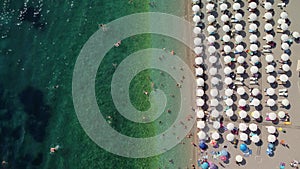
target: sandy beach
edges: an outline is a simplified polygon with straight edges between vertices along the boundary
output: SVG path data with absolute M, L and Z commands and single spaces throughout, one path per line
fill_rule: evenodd
M 229 123 L 233 123 L 237 128 L 241 122 L 248 125 L 252 123 L 257 125 L 259 132 L 259 136 L 262 142 L 261 146 L 257 146 L 252 142 L 246 143 L 248 147 L 252 150 L 252 154 L 248 157 L 244 157 L 244 162 L 239 167 L 235 162 L 235 156 L 244 154 L 225 138 L 229 131 L 220 132 L 219 148 L 213 148 L 209 145 L 207 152 L 208 156 L 208 161 L 215 163 L 221 168 L 219 162 L 225 166 L 222 168 L 256 168 L 260 169 L 267 168 L 279 168 L 280 163 L 283 162 L 286 164 L 286 168 L 289 168 L 289 163 L 294 160 L 299 160 L 300 156 L 297 152 L 300 148 L 298 143 L 299 135 L 296 135 L 300 128 L 300 114 L 296 111 L 300 108 L 297 102 L 300 93 L 299 76 L 296 70 L 297 62 L 300 57 L 297 55 L 300 51 L 299 44 L 294 42 L 291 44 L 290 65 L 291 73 L 288 75 L 290 84 L 284 85 L 279 84 L 274 87 L 276 95 L 275 101 L 278 106 L 270 108 L 265 101 L 270 98 L 263 93 L 265 89 L 271 87 L 267 81 L 268 73 L 266 73 L 265 67 L 270 64 L 265 60 L 266 53 L 261 52 L 266 42 L 263 37 L 266 35 L 264 28 L 266 21 L 263 17 L 266 11 L 263 6 L 263 3 L 260 1 L 257 6 L 256 13 L 259 19 L 254 23 L 258 24 L 257 38 L 258 50 L 258 56 L 260 60 L 261 66 L 259 67 L 260 77 L 255 85 L 251 85 L 248 77 L 244 78 L 243 85 L 246 91 L 247 98 L 239 94 L 235 94 L 234 104 L 237 108 L 233 111 L 237 116 L 237 120 L 233 120 L 225 115 L 226 104 L 224 103 L 225 89 L 229 87 L 223 82 L 226 76 L 223 71 L 226 65 L 224 61 L 224 55 L 221 54 L 216 63 L 210 63 L 207 51 L 203 54 L 205 71 L 214 66 L 218 68 L 218 72 L 217 76 L 222 79 L 218 86 L 211 85 L 211 80 L 212 76 L 207 73 L 208 77 L 205 83 L 209 85 L 207 91 L 208 98 L 205 103 L 209 104 L 211 99 L 215 98 L 209 94 L 211 89 L 216 87 L 219 91 L 218 98 L 220 105 L 215 108 L 210 107 L 206 109 L 209 113 L 213 108 L 225 112 L 220 115 L 224 117 L 223 126 L 225 126 Z M 274 56 L 275 70 L 279 72 L 281 63 L 278 62 L 283 51 L 280 47 L 281 45 L 281 37 L 282 33 L 277 33 L 276 28 L 278 25 L 277 21 L 280 17 L 281 12 L 286 11 L 291 22 L 288 32 L 299 31 L 299 22 L 297 18 L 299 12 L 297 8 L 300 4 L 300 1 L 290 1 L 285 8 L 281 9 L 277 7 L 278 1 L 267 1 L 273 3 L 273 17 L 271 23 L 274 29 L 274 40 L 276 47 L 272 49 L 272 55 Z M 240 110 L 237 103 L 241 99 L 245 99 L 249 105 L 251 95 L 249 89 L 256 88 L 261 92 L 261 103 L 260 110 L 253 106 L 249 106 L 246 111 L 250 117 L 249 122 L 240 118 L 238 113 Z M 247 1 L 239 1 L 243 14 L 243 18 L 241 22 L 243 29 L 240 33 L 243 37 L 243 41 L 246 50 L 251 46 L 250 39 L 249 26 L 251 23 L 247 21 L 248 17 L 251 13 L 247 8 L 249 4 Z M 222 29 L 223 23 L 221 19 L 222 12 L 220 10 L 220 2 L 215 3 L 215 11 L 211 14 L 216 15 L 216 20 L 219 25 L 216 35 L 216 41 L 219 45 L 217 53 L 222 52 L 225 43 L 220 40 L 226 34 Z M 281 127 L 287 133 L 279 132 L 275 144 L 274 156 L 267 155 L 266 151 L 268 148 L 268 135 L 267 126 L 273 126 L 277 128 Z M 291 125 L 284 125 L 282 121 L 275 125 L 271 121 L 266 121 L 267 114 L 271 112 L 278 112 L 283 110 L 290 115 Z M 214 159 L 211 154 L 212 151 L 221 151 L 225 147 L 229 154 L 228 161 L 224 163 L 219 159 Z M 290 101 L 290 108 L 285 108 L 281 107 L 279 101 L 285 98 L 279 95 L 279 90 L 287 87 L 288 93 L 287 99 Z M 203 21 L 206 27 L 202 29 L 207 38 L 209 34 L 206 29 L 208 25 L 208 15 L 206 9 L 207 2 L 203 1 L 203 7 L 201 11 L 204 16 Z M 245 54 L 245 74 L 251 76 L 250 68 L 252 64 L 250 61 L 251 55 Z M 257 122 L 251 118 L 251 112 L 258 110 L 262 116 L 263 122 Z M 209 138 L 214 130 L 213 120 L 207 122 L 208 131 L 207 135 Z M 234 15 L 236 13 L 232 8 L 234 1 L 228 0 L 226 4 L 228 5 L 227 11 Z M 204 39 L 203 43 L 205 51 L 209 47 Z M 288 146 L 282 146 L 279 142 L 283 139 Z M 234 33 L 229 42 L 234 42 L 234 38 L 238 33 Z M 237 134 L 238 146 L 242 143 Z M 233 23 L 232 29 L 238 23 Z M 234 53 L 233 58 L 239 55 Z M 276 73 L 275 78 L 281 75 Z M 239 66 L 236 62 L 234 66 Z M 199 156 L 200 159 L 205 156 Z M 234 92 L 237 92 L 235 87 Z

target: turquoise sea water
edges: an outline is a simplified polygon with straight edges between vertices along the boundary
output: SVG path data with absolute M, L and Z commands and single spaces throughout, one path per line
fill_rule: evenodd
M 8 162 L 5 168 L 20 169 L 56 169 L 133 168 L 185 168 L 189 160 L 189 149 L 180 145 L 162 155 L 143 159 L 133 159 L 116 156 L 102 149 L 89 139 L 82 129 L 76 117 L 72 101 L 72 73 L 75 62 L 81 48 L 90 36 L 98 29 L 98 24 L 107 23 L 113 20 L 126 15 L 139 12 L 158 11 L 182 16 L 184 12 L 183 2 L 176 0 L 167 1 L 161 0 L 154 1 L 157 7 L 151 7 L 148 0 L 133 0 L 132 3 L 126 0 L 120 0 L 60 1 L 56 0 L 42 1 L 33 0 L 23 1 L 0 0 L 1 7 L 0 12 L 0 69 L 0 135 L 0 159 Z M 118 48 L 114 48 L 108 53 L 98 71 L 96 85 L 97 100 L 103 114 L 116 130 L 129 136 L 144 137 L 158 134 L 166 129 L 176 117 L 176 111 L 165 113 L 157 120 L 152 123 L 144 125 L 130 122 L 120 116 L 114 107 L 110 94 L 110 80 L 115 69 L 113 65 L 121 62 L 127 55 L 141 49 L 152 47 L 174 49 L 179 54 L 183 54 L 184 50 L 179 43 L 172 39 L 166 37 L 145 34 L 128 38 L 122 41 L 122 45 Z M 146 70 L 137 75 L 131 83 L 130 94 L 132 102 L 139 110 L 146 110 L 149 106 L 148 96 L 142 94 L 144 90 L 151 91 L 151 82 L 155 83 L 157 88 L 163 89 L 170 98 L 166 109 L 174 110 L 178 109 L 178 99 L 169 95 L 173 94 L 178 97 L 179 93 L 172 78 L 167 75 L 162 75 L 156 70 Z M 18 17 L 25 4 L 27 8 L 27 15 L 22 22 Z M 50 155 L 49 148 L 58 144 L 62 147 L 57 153 Z M 169 160 L 174 160 L 174 164 L 172 164 Z

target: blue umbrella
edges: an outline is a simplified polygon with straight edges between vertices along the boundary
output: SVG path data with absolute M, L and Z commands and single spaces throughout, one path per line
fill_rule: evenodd
M 274 144 L 270 143 L 269 142 L 268 147 L 269 149 L 273 149 L 274 148 Z
M 209 164 L 206 162 L 205 162 L 201 164 L 201 168 L 204 169 L 208 169 L 209 168 Z
M 241 144 L 240 146 L 240 150 L 243 152 L 247 151 L 248 149 L 247 145 L 245 144 Z
M 221 155 L 224 156 L 228 156 L 228 152 L 224 149 L 221 151 Z
M 204 150 L 208 148 L 208 147 L 204 142 L 200 142 L 199 146 L 201 150 L 202 149 Z

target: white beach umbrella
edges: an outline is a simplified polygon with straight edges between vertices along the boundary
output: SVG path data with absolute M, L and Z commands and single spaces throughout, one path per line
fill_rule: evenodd
M 257 51 L 258 49 L 258 48 L 257 44 L 251 44 L 250 46 L 250 50 L 253 51 Z
M 286 23 L 282 23 L 280 27 L 283 31 L 288 30 L 288 24 Z
M 241 163 L 243 161 L 243 157 L 240 155 L 236 155 L 235 160 L 237 161 L 235 162 Z
M 286 115 L 284 111 L 279 111 L 278 113 L 278 117 L 281 118 L 285 118 Z
M 255 55 L 253 56 L 252 56 L 250 60 L 251 60 L 252 63 L 256 63 L 260 61 L 259 57 Z
M 227 55 L 227 56 L 224 57 L 224 61 L 226 65 L 227 64 L 231 62 L 232 58 L 231 57 Z
M 266 67 L 266 71 L 267 73 L 271 73 L 275 71 L 275 67 L 272 65 L 267 65 Z
M 283 99 L 282 101 L 282 105 L 285 106 L 289 106 L 290 103 L 288 99 Z
M 289 37 L 287 34 L 282 34 L 281 36 L 281 40 L 285 42 L 288 41 Z
M 202 53 L 203 49 L 202 47 L 195 47 L 194 50 L 195 54 L 198 55 Z
M 267 31 L 271 31 L 273 28 L 272 24 L 268 23 L 266 23 L 264 27 L 265 30 Z
M 258 8 L 257 7 L 257 6 L 256 2 L 250 2 L 249 4 L 249 8 L 254 9 Z
M 227 10 L 228 8 L 227 4 L 226 3 L 222 3 L 220 6 L 220 10 L 223 11 Z
M 209 11 L 213 10 L 214 6 L 214 4 L 210 3 L 209 2 L 206 6 L 206 9 Z
M 233 90 L 229 88 L 228 87 L 225 91 L 225 95 L 229 97 L 233 95 Z
M 252 105 L 255 106 L 259 106 L 260 104 L 260 100 L 256 98 L 254 98 L 251 102 Z
M 230 29 L 229 25 L 224 25 L 222 28 L 225 33 L 226 31 L 226 33 L 230 31 Z
M 274 83 L 276 79 L 275 78 L 274 76 L 270 75 L 267 77 L 267 82 L 270 83 Z
M 258 73 L 259 70 L 257 66 L 251 66 L 250 71 L 253 75 L 254 74 Z
M 205 104 L 204 100 L 200 98 L 197 98 L 196 103 L 196 105 L 201 107 L 202 106 Z
M 258 96 L 256 95 L 260 94 L 260 90 L 257 88 L 253 88 L 251 92 L 253 96 Z
M 228 106 L 232 106 L 233 104 L 233 100 L 230 98 L 228 98 L 225 100 L 225 104 Z
M 238 66 L 237 69 L 237 73 L 239 74 L 243 74 L 245 72 L 245 68 L 242 66 Z
M 224 35 L 222 39 L 223 39 L 224 42 L 229 42 L 230 40 L 230 36 L 228 35 Z
M 273 35 L 269 34 L 268 33 L 265 37 L 266 41 L 269 42 L 273 41 L 274 38 Z
M 193 5 L 192 10 L 194 12 L 199 12 L 200 8 L 199 5 Z
M 281 60 L 286 61 L 290 60 L 289 59 L 289 55 L 285 53 L 281 55 Z
M 215 109 L 211 111 L 211 116 L 215 118 L 219 117 L 220 113 L 220 112 Z
M 250 43 L 256 43 L 258 39 L 257 35 L 253 34 L 252 33 L 249 37 Z
M 197 81 L 197 86 L 202 87 L 204 86 L 204 79 L 202 78 L 197 78 L 196 83 Z
M 271 12 L 267 12 L 264 14 L 264 18 L 267 20 L 271 20 L 273 17 Z
M 206 126 L 204 121 L 197 121 L 197 128 L 202 129 L 206 128 L 204 127 Z
M 280 17 L 280 18 L 285 19 L 289 18 L 288 17 L 288 16 L 287 12 L 283 11 L 285 12 L 281 12 Z
M 254 135 L 251 137 L 251 141 L 254 143 L 258 143 L 260 140 L 259 136 L 258 135 Z
M 237 62 L 241 64 L 245 62 L 245 58 L 243 56 L 239 56 L 237 59 Z
M 197 118 L 204 118 L 205 114 L 203 110 L 199 110 L 198 108 L 197 113 Z
M 226 66 L 224 69 L 224 74 L 226 75 L 230 75 L 228 74 L 232 73 L 232 69 L 230 67 Z
M 268 54 L 265 56 L 265 60 L 269 63 L 274 61 L 274 56 L 270 54 Z
M 235 17 L 235 19 L 239 21 L 243 19 L 243 17 L 241 13 L 236 13 L 234 17 Z
M 237 47 L 236 45 L 236 51 L 240 53 L 241 52 L 243 52 L 244 48 L 242 45 L 238 45 Z
M 276 137 L 273 135 L 269 135 L 268 138 L 268 142 L 273 143 L 276 141 Z
M 203 68 L 200 67 L 195 69 L 196 73 L 196 76 L 200 76 L 203 75 Z
M 254 119 L 258 119 L 260 116 L 260 112 L 256 111 L 253 111 L 251 114 L 251 115 Z
M 217 57 L 215 56 L 210 56 L 209 58 L 209 62 L 212 63 L 212 64 L 217 62 Z
M 213 26 L 209 25 L 207 28 L 208 33 L 210 34 L 216 31 L 216 28 Z
M 216 107 L 214 106 L 218 106 L 219 102 L 217 99 L 211 99 L 210 101 L 210 105 Z
M 283 70 L 287 72 L 288 71 L 290 70 L 290 66 L 287 64 L 283 64 L 282 67 Z
M 209 43 L 214 43 L 216 39 L 215 40 L 215 36 L 209 36 L 207 39 Z
M 197 27 L 196 26 L 193 30 L 194 34 L 198 35 L 199 34 L 201 33 L 201 28 Z
M 268 96 L 273 96 L 275 93 L 275 89 L 271 88 L 267 88 L 266 92 Z
M 249 127 L 250 131 L 255 132 L 257 131 L 258 127 L 256 124 L 252 123 L 249 125 Z
M 226 127 L 229 131 L 233 130 L 235 126 L 234 125 L 233 123 L 228 123 L 226 126 Z
M 213 46 L 209 46 L 208 49 L 209 54 L 212 54 L 216 52 L 216 48 Z
M 214 85 L 217 85 L 220 81 L 220 79 L 216 77 L 212 77 L 211 79 L 211 83 Z
M 281 24 L 285 23 L 285 20 L 281 18 L 280 17 L 277 21 L 277 22 L 280 26 Z
M 273 112 L 269 113 L 269 116 L 268 116 L 270 120 L 274 121 L 277 117 L 277 115 Z
M 200 97 L 204 95 L 204 90 L 202 89 L 197 89 L 196 92 L 196 96 Z
M 300 35 L 299 32 L 296 32 L 296 31 L 292 33 L 292 36 L 297 39 L 298 37 L 299 39 Z
M 271 3 L 269 2 L 265 2 L 264 4 L 264 8 L 267 10 L 271 10 L 273 8 Z
M 212 134 L 212 138 L 213 140 L 217 140 L 221 137 L 220 136 L 218 132 L 213 132 Z
M 213 76 L 217 74 L 217 68 L 213 67 L 209 69 L 209 74 Z
M 258 28 L 256 24 L 252 23 L 249 25 L 249 29 L 253 31 L 256 31 L 257 29 Z
M 201 57 L 197 57 L 195 58 L 195 62 L 197 65 L 201 65 L 203 62 L 203 58 Z
M 274 99 L 268 99 L 267 101 L 267 105 L 271 107 L 275 105 L 276 103 Z
M 288 50 L 290 46 L 289 45 L 288 43 L 283 43 L 281 46 L 282 49 L 284 50 Z
M 247 105 L 245 104 L 247 104 L 245 99 L 240 99 L 238 103 L 240 104 L 238 105 L 243 107 Z
M 248 127 L 245 123 L 239 123 L 239 130 L 242 131 L 246 131 Z
M 279 79 L 283 82 L 287 82 L 288 80 L 288 76 L 284 74 L 280 75 Z
M 207 17 L 207 21 L 210 23 L 214 22 L 216 19 L 214 16 L 215 15 L 210 15 Z
M 226 116 L 231 117 L 235 114 L 234 113 L 232 109 L 227 109 L 229 110 L 226 110 L 225 114 L 226 112 Z
M 201 131 L 197 133 L 199 140 L 204 140 L 206 137 L 206 133 L 203 131 Z
M 267 126 L 267 129 L 268 133 L 273 134 L 276 132 L 276 128 L 273 126 Z
M 240 140 L 243 141 L 247 141 L 248 139 L 248 135 L 245 133 L 240 133 L 239 136 L 240 136 Z
M 231 47 L 229 45 L 225 45 L 224 47 L 224 51 L 227 55 L 231 50 Z
M 245 94 L 246 91 L 245 91 L 244 87 L 239 87 L 237 88 L 237 92 L 240 96 L 241 95 Z
M 221 126 L 220 122 L 216 121 L 214 121 L 213 124 L 213 128 L 215 129 L 219 129 Z
M 224 82 L 226 85 L 229 85 L 233 83 L 233 81 L 231 77 L 225 77 Z
M 197 45 L 201 45 L 202 41 L 200 38 L 196 37 L 195 39 L 194 37 L 194 45 L 199 46 Z
M 242 31 L 243 30 L 243 26 L 240 24 L 236 24 L 235 26 L 235 30 L 238 31 Z
M 193 17 L 193 22 L 195 23 L 199 23 L 201 19 L 200 16 L 196 15 Z
M 233 5 L 233 9 L 237 11 L 237 9 L 238 11 L 241 7 L 240 3 L 234 3 Z
M 236 43 L 241 43 L 243 41 L 243 37 L 241 35 L 237 35 L 236 37 L 235 35 L 235 39 Z
M 250 21 L 256 21 L 258 17 L 257 16 L 255 13 L 251 13 L 249 16 Z
M 221 16 L 221 21 L 224 22 L 230 21 L 229 20 L 229 19 L 228 15 L 224 14 Z
M 240 110 L 242 111 L 238 111 L 240 112 L 238 113 L 240 118 L 243 119 L 247 117 L 247 112 L 243 110 Z
M 218 94 L 218 90 L 216 88 L 212 88 L 210 91 L 210 95 L 214 97 L 216 97 Z
M 231 133 L 227 134 L 226 137 L 227 141 L 231 141 L 230 142 L 234 140 L 234 135 Z

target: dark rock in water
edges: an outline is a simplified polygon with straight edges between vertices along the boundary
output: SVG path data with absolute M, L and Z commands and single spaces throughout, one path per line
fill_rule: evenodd
M 45 130 L 47 126 L 49 117 L 50 117 L 50 107 L 44 103 L 43 94 L 41 91 L 30 86 L 31 87 L 28 87 L 19 94 L 19 96 L 20 100 L 24 107 L 24 111 L 28 114 L 28 118 L 26 121 L 26 128 L 32 136 L 37 142 L 41 142 L 44 140 L 45 134 Z
M 40 152 L 31 163 L 31 164 L 35 166 L 39 166 L 43 161 L 43 154 L 41 153 Z

